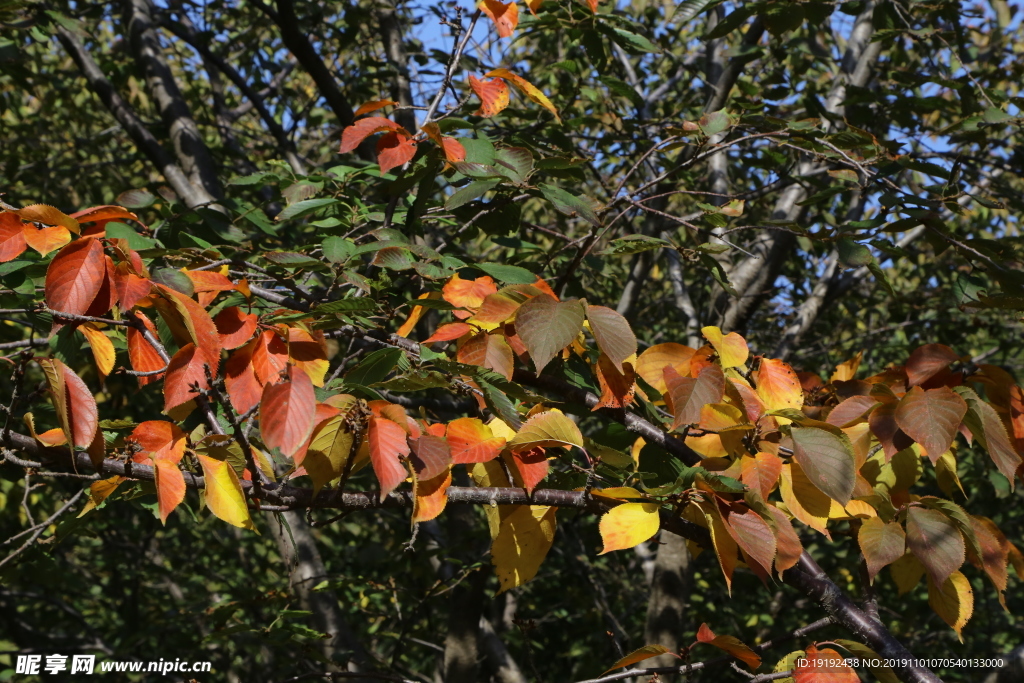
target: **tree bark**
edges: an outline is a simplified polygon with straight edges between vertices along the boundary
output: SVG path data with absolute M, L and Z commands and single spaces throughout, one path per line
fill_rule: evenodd
M 644 643 L 664 645 L 670 653 L 678 652 L 685 625 L 685 614 L 691 581 L 691 557 L 684 538 L 672 533 L 660 533 L 657 552 L 646 621 Z M 679 660 L 670 654 L 657 656 L 649 666 L 673 666 Z

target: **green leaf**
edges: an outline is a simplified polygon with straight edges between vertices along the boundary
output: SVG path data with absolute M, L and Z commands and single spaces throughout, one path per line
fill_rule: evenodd
M 573 342 L 583 327 L 584 319 L 584 308 L 581 301 L 573 300 L 558 302 L 549 295 L 543 294 L 532 298 L 523 303 L 517 311 L 515 323 L 517 332 L 529 351 L 538 375 L 557 353 Z
M 703 40 L 708 41 L 723 37 L 742 26 L 747 19 L 754 13 L 755 7 L 751 4 L 743 4 L 737 9 L 729 14 L 704 35 Z
M 711 112 L 702 116 L 698 122 L 703 133 L 709 137 L 728 130 L 732 125 L 732 120 L 724 109 L 715 112 Z
M 362 297 L 358 298 L 342 299 L 329 302 L 317 306 L 310 312 L 315 315 L 344 312 L 365 311 L 370 311 L 376 308 L 376 301 L 368 297 Z
M 671 243 L 665 240 L 640 234 L 635 235 L 628 235 L 622 238 L 616 239 L 610 243 L 608 248 L 601 252 L 600 255 L 624 255 L 638 253 L 665 247 L 673 247 Z
M 963 537 L 952 521 L 940 511 L 912 505 L 907 511 L 907 544 L 916 557 L 925 567 L 933 581 L 938 585 L 942 585 L 948 577 L 962 565 L 965 559 L 965 545 Z
M 901 525 L 895 522 L 886 523 L 876 516 L 863 521 L 858 534 L 858 541 L 867 565 L 869 579 L 873 580 L 882 568 L 894 562 L 904 555 L 906 543 L 905 533 Z
M 482 196 L 487 192 L 491 190 L 503 181 L 498 178 L 485 180 L 476 180 L 457 190 L 445 201 L 445 209 L 452 210 L 462 206 Z
M 501 281 L 511 284 L 533 284 L 537 279 L 537 275 L 523 267 L 503 264 L 483 263 L 479 263 L 472 266 Z
M 496 151 L 494 166 L 498 171 L 517 184 L 524 184 L 534 169 L 534 158 L 530 150 L 523 147 L 510 147 L 508 148 L 501 148 Z
M 673 19 L 674 21 L 683 22 L 688 21 L 705 11 L 710 6 L 716 3 L 716 0 L 687 0 L 677 6 Z
M 322 245 L 323 254 L 325 258 L 333 263 L 340 263 L 345 261 L 353 255 L 355 250 L 355 245 L 351 240 L 337 236 L 333 236 L 325 239 Z
M 395 348 L 385 348 L 373 352 L 367 356 L 359 363 L 345 374 L 344 378 L 346 385 L 350 384 L 367 386 L 382 382 L 391 372 L 397 368 L 401 369 L 400 365 L 403 360 L 408 368 L 408 360 L 401 349 Z
M 160 243 L 156 240 L 139 235 L 131 226 L 119 222 L 113 221 L 106 224 L 105 229 L 106 237 L 112 239 L 126 239 L 131 249 L 138 251 L 160 247 Z
M 856 478 L 856 466 L 854 454 L 848 437 L 837 435 L 823 429 L 812 427 L 792 428 L 791 434 L 795 459 L 815 486 L 829 497 L 845 506 L 851 500 Z
M 546 199 L 551 202 L 558 211 L 569 216 L 578 216 L 596 226 L 600 225 L 599 220 L 591 205 L 583 199 L 575 196 L 560 188 L 544 184 L 539 188 Z
M 611 28 L 605 30 L 609 37 L 623 48 L 637 52 L 656 53 L 662 50 L 647 38 L 639 34 L 616 28 Z
M 840 238 L 837 243 L 837 249 L 840 262 L 847 267 L 857 267 L 869 265 L 874 262 L 874 258 L 869 249 L 864 245 L 858 243 L 848 238 Z
M 164 285 L 174 290 L 191 297 L 195 292 L 192 280 L 184 273 L 179 270 L 171 268 L 161 268 L 152 270 L 150 278 L 153 282 Z
M 319 198 L 315 199 L 309 199 L 295 203 L 287 207 L 278 214 L 275 219 L 277 221 L 283 221 L 302 217 L 324 208 L 338 204 L 341 204 L 339 200 L 332 198 Z
M 478 379 L 477 382 L 484 394 L 484 399 L 487 406 L 498 418 L 514 429 L 519 429 L 521 425 L 521 421 L 515 408 L 508 396 L 491 383 Z
M 321 262 L 304 254 L 293 252 L 269 252 L 262 255 L 265 259 L 276 265 L 286 268 L 299 268 L 324 267 Z
M 115 200 L 115 204 L 132 209 L 136 209 L 147 208 L 156 202 L 158 198 L 157 196 L 144 189 L 133 189 L 121 193 Z

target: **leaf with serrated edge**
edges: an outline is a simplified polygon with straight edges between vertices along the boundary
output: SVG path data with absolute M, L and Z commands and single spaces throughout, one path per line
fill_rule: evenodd
M 958 428 L 968 409 L 967 403 L 958 395 L 947 387 L 924 390 L 920 387 L 913 387 L 906 393 L 897 406 L 895 414 L 896 423 L 903 431 L 922 446 L 933 464 L 949 449 L 957 433 Z
M 636 337 L 625 318 L 620 314 L 609 308 L 601 306 L 592 306 L 588 304 L 586 308 L 586 314 L 596 341 L 601 351 L 614 363 L 621 368 L 628 359 L 636 354 L 638 349 Z
M 791 434 L 794 445 L 794 457 L 814 485 L 831 498 L 844 506 L 850 501 L 856 481 L 856 461 L 848 438 L 815 427 L 793 428 Z
M 965 559 L 965 543 L 961 533 L 953 522 L 942 512 L 913 505 L 907 510 L 906 534 L 908 547 L 925 567 L 932 580 L 938 585 L 944 584 L 945 580 L 962 565 Z
M 947 368 L 952 363 L 958 360 L 957 354 L 950 348 L 942 344 L 928 344 L 917 348 L 911 354 L 905 366 L 909 382 L 908 386 L 913 387 L 924 383 Z
M 51 261 L 46 272 L 44 295 L 46 304 L 50 309 L 74 315 L 84 315 L 101 289 L 106 277 L 106 267 L 102 246 L 98 239 L 84 238 L 75 241 L 63 248 Z
M 876 575 L 886 566 L 896 561 L 904 555 L 906 544 L 906 535 L 901 525 L 895 522 L 887 523 L 876 517 L 863 520 L 858 535 L 858 542 L 867 565 L 869 579 L 873 581 Z
M 509 448 L 515 451 L 520 450 L 529 450 L 536 447 L 560 446 L 566 448 L 573 446 L 583 448 L 583 437 L 577 425 L 560 411 L 554 409 L 532 415 L 508 444 Z
M 670 342 L 654 345 L 647 348 L 638 356 L 636 364 L 636 373 L 653 388 L 663 394 L 667 391 L 663 370 L 667 366 L 672 366 L 680 377 L 690 377 L 690 361 L 696 349 L 680 344 Z
M 486 462 L 495 459 L 507 443 L 505 438 L 494 436 L 490 427 L 477 418 L 464 417 L 454 420 L 448 424 L 446 435 L 451 448 L 452 462 L 456 464 Z
M 602 675 L 619 668 L 623 668 L 647 659 L 670 653 L 668 649 L 661 645 L 653 644 L 655 645 L 646 645 L 631 652 L 617 661 L 609 668 Z
M 659 515 L 660 503 L 626 503 L 612 508 L 600 518 L 599 529 L 603 543 L 602 554 L 617 550 L 632 548 L 652 538 L 659 530 L 660 519 Z
M 929 604 L 936 613 L 951 627 L 955 630 L 962 643 L 962 630 L 973 614 L 974 602 L 973 590 L 968 579 L 960 571 L 954 571 L 941 585 L 930 577 L 928 582 Z
M 742 661 L 752 670 L 756 670 L 760 666 L 761 657 L 745 644 L 733 635 L 716 635 L 706 623 L 702 623 L 697 634 L 697 642 L 705 644 L 709 644 L 722 650 Z
M 406 431 L 397 423 L 388 419 L 374 416 L 369 418 L 367 437 L 369 445 L 370 460 L 381 487 L 381 501 L 406 478 L 407 472 L 400 459 L 409 456 L 411 452 L 406 436 Z
M 313 430 L 316 407 L 316 400 L 313 385 L 307 374 L 297 367 L 290 366 L 285 377 L 273 383 L 267 383 L 264 387 L 259 409 L 261 437 L 270 449 L 278 448 L 284 456 L 292 456 L 303 446 Z
M 522 505 L 517 507 L 502 519 L 491 547 L 491 556 L 500 585 L 498 593 L 523 585 L 535 576 L 552 545 L 556 528 L 556 507 Z
M 725 378 L 721 368 L 716 365 L 709 365 L 703 368 L 697 378 L 680 377 L 672 365 L 663 368 L 664 379 L 674 415 L 672 431 L 688 425 L 700 423 L 701 409 L 706 405 L 720 402 L 725 393 Z
M 735 332 L 724 335 L 718 327 L 708 326 L 701 329 L 703 335 L 716 350 L 723 368 L 740 367 L 745 364 L 749 355 L 748 345 L 741 335 Z
M 538 376 L 556 354 L 574 341 L 583 327 L 584 317 L 584 308 L 579 299 L 559 302 L 545 293 L 525 301 L 518 309 L 515 318 L 516 331 L 529 351 Z
M 768 411 L 773 411 L 788 408 L 799 409 L 803 404 L 803 393 L 800 382 L 791 366 L 783 361 L 772 359 L 763 359 L 753 377 L 757 393 Z
M 255 530 L 238 477 L 229 463 L 199 454 L 197 457 L 203 470 L 205 486 L 205 503 L 212 513 L 225 522 L 237 527 Z

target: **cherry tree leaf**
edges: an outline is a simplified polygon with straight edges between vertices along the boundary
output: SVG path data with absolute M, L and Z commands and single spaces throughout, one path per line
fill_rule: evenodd
M 925 567 L 931 580 L 938 586 L 942 586 L 948 577 L 965 562 L 965 543 L 962 535 L 956 526 L 946 515 L 939 511 L 918 506 L 912 506 L 907 510 L 906 535 L 908 547 Z
M 556 508 L 545 506 L 523 506 L 517 507 L 501 520 L 498 532 L 492 543 L 491 556 L 500 585 L 498 593 L 523 585 L 535 576 L 553 543 L 556 527 Z
M 1011 489 L 1014 488 L 1016 473 L 1021 463 L 1021 457 L 1014 448 L 1002 420 L 994 408 L 988 403 L 980 399 L 974 391 L 966 387 L 957 387 L 956 392 L 965 399 L 968 405 L 968 410 L 964 418 L 964 423 L 983 446 L 998 469 L 1009 481 Z
M 777 573 L 781 573 L 797 564 L 803 551 L 802 543 L 789 518 L 783 511 L 773 505 L 768 505 L 768 509 L 772 516 L 775 523 L 775 529 L 777 552 L 775 560 L 775 569 Z
M 257 343 L 254 341 L 234 351 L 229 357 L 225 365 L 224 374 L 224 380 L 230 401 L 235 410 L 241 415 L 248 413 L 252 408 L 259 404 L 262 396 L 263 385 L 256 376 L 252 359 L 253 349 Z
M 448 441 L 443 437 L 423 433 L 418 439 L 408 439 L 412 452 L 410 456 L 410 460 L 418 480 L 426 480 L 433 479 L 448 470 L 453 461 Z
M 725 390 L 725 378 L 721 368 L 716 365 L 708 365 L 702 369 L 696 378 L 679 376 L 673 366 L 666 366 L 663 371 L 664 379 L 667 390 L 666 394 L 671 403 L 671 409 L 675 417 L 671 429 L 676 430 L 688 425 L 700 423 L 702 406 L 722 401 Z
M 586 313 L 592 332 L 599 348 L 614 364 L 624 371 L 623 365 L 627 360 L 636 355 L 638 348 L 635 335 L 625 318 L 620 314 L 609 308 L 601 306 L 594 306 L 586 304 Z
M 376 148 L 378 162 L 380 166 L 381 174 L 386 173 L 393 168 L 401 166 L 411 161 L 417 152 L 417 143 L 412 137 L 402 133 L 390 132 L 384 135 L 378 140 Z
M 164 390 L 165 412 L 169 412 L 174 408 L 193 400 L 196 396 L 192 386 L 197 386 L 201 391 L 210 388 L 205 368 L 206 362 L 205 356 L 192 344 L 188 344 L 183 347 L 171 358 L 167 368 Z
M 91 445 L 97 432 L 99 421 L 96 400 L 82 379 L 72 370 L 61 361 L 55 358 L 42 358 L 37 361 L 44 371 L 57 417 L 67 442 L 79 448 L 85 448 Z
M 491 71 L 484 75 L 488 77 L 497 77 L 505 80 L 511 83 L 528 98 L 551 112 L 559 123 L 561 122 L 556 108 L 546 96 L 537 88 L 532 83 L 508 70 L 509 69 L 499 68 Z
M 288 365 L 288 342 L 275 330 L 264 330 L 256 339 L 251 354 L 251 362 L 256 376 L 261 384 L 276 381 Z
M 858 542 L 867 565 L 869 579 L 873 581 L 876 575 L 885 567 L 899 559 L 904 555 L 906 547 L 906 535 L 901 525 L 895 522 L 885 522 L 879 518 L 875 517 L 863 520 L 858 535 Z
M 134 327 L 128 327 L 126 335 L 129 359 L 133 369 L 138 372 L 152 372 L 164 368 L 166 364 L 155 347 L 146 339 L 144 334 Z M 136 318 L 141 321 L 148 331 L 152 334 L 154 339 L 158 338 L 156 328 L 152 321 L 145 315 L 137 314 Z M 164 376 L 160 374 L 141 376 L 137 378 L 140 386 L 144 386 L 149 383 L 157 381 Z
M 719 502 L 720 514 L 725 527 L 736 543 L 746 554 L 748 560 L 752 560 L 758 563 L 765 574 L 770 574 L 776 554 L 776 537 L 768 523 L 750 507 L 739 503 L 729 505 Z
M 691 347 L 676 343 L 669 342 L 651 346 L 646 349 L 638 356 L 636 364 L 636 373 L 648 384 L 662 394 L 667 392 L 663 369 L 670 364 L 680 377 L 690 377 L 690 360 L 696 351 Z
M 353 112 L 353 117 L 357 118 L 369 113 L 376 111 L 387 106 L 397 106 L 399 103 L 389 99 L 383 99 L 379 100 L 375 100 L 364 103 Z
M 757 394 L 764 404 L 767 411 L 775 411 L 790 408 L 799 409 L 803 404 L 803 391 L 799 380 L 791 366 L 783 361 L 764 358 L 761 362 L 753 376 Z
M 962 630 L 973 614 L 974 602 L 973 590 L 968 579 L 960 571 L 955 571 L 941 583 L 937 582 L 930 575 L 928 583 L 929 604 L 936 613 L 949 625 L 954 629 L 962 642 Z
M 942 372 L 952 363 L 959 359 L 956 353 L 950 348 L 942 344 L 928 344 L 917 348 L 911 354 L 905 367 L 909 381 L 908 386 L 912 387 L 920 385 Z
M 369 445 L 370 460 L 381 487 L 381 501 L 407 477 L 407 472 L 400 459 L 410 456 L 411 451 L 407 439 L 407 433 L 398 423 L 386 418 L 374 416 L 369 418 L 367 437 Z
M 505 109 L 509 103 L 509 92 L 508 87 L 503 79 L 497 78 L 488 81 L 477 79 L 473 74 L 469 74 L 469 83 L 471 88 L 481 101 L 481 106 L 475 115 L 486 117 L 491 117 L 495 116 Z
M 506 438 L 494 436 L 490 427 L 477 418 L 464 417 L 455 419 L 447 425 L 446 435 L 451 451 L 452 462 L 456 464 L 485 462 L 495 459 L 504 448 L 506 444 Z
M 916 385 L 906 393 L 896 407 L 895 420 L 900 429 L 922 446 L 933 464 L 950 448 L 968 408 L 967 403 L 957 394 L 947 387 L 924 390 Z
M 560 411 L 552 409 L 544 412 L 533 414 L 508 444 L 509 448 L 514 451 L 529 450 L 538 447 L 560 446 L 566 448 L 573 446 L 583 448 L 583 437 L 577 425 Z
M 506 38 L 511 36 L 518 24 L 518 7 L 515 0 L 508 3 L 503 3 L 498 0 L 480 0 L 478 6 L 481 11 L 493 21 L 500 38 Z M 492 73 L 487 76 L 495 75 Z
M 794 457 L 813 484 L 829 497 L 844 506 L 850 501 L 856 480 L 856 461 L 849 438 L 843 434 L 837 435 L 823 429 L 812 427 L 792 429 Z
M 198 453 L 197 458 L 202 468 L 204 477 L 205 503 L 207 507 L 214 515 L 233 526 L 255 530 L 237 474 L 227 461 L 215 459 Z
M 259 411 L 260 417 L 260 432 L 264 442 L 271 449 L 277 448 L 286 456 L 293 456 L 305 443 L 313 430 L 316 408 L 316 400 L 313 385 L 306 373 L 292 365 L 287 371 L 287 375 L 277 382 L 264 385 Z
M 515 467 L 515 471 L 518 476 L 516 483 L 526 489 L 531 494 L 536 487 L 549 474 L 549 465 L 545 449 L 541 447 L 534 447 L 529 449 L 512 451 L 511 462 Z
M 96 238 L 84 238 L 75 241 L 62 249 L 53 259 L 47 269 L 44 292 L 46 304 L 50 309 L 75 315 L 84 315 L 100 291 L 106 279 L 106 268 L 102 244 Z
M 793 672 L 793 679 L 795 683 L 860 683 L 860 678 L 854 670 L 845 664 L 845 658 L 832 648 L 824 648 L 820 650 L 812 644 L 806 650 L 804 657 L 797 659 Z
M 582 330 L 584 319 L 584 307 L 578 299 L 559 302 L 547 294 L 541 294 L 526 301 L 517 309 L 515 321 L 517 335 L 521 338 L 528 349 L 538 376 L 557 353 L 574 341 Z
M 112 342 L 109 337 L 93 323 L 89 322 L 81 325 L 77 328 L 87 339 L 99 372 L 101 380 L 112 372 L 115 362 L 115 350 Z
M 27 249 L 27 243 L 25 239 L 25 228 L 20 218 L 14 212 L 2 211 L 0 215 L 0 264 L 10 261 L 21 255 Z
M 502 334 L 493 334 L 481 333 L 465 341 L 459 349 L 457 355 L 457 360 L 462 363 L 479 366 L 495 371 L 510 381 L 514 368 L 514 356 L 511 348 Z
M 698 642 L 711 645 L 724 651 L 744 662 L 751 670 L 755 670 L 760 666 L 761 657 L 745 644 L 734 636 L 728 635 L 718 636 L 710 629 L 706 623 L 702 623 L 696 637 Z
M 247 343 L 252 337 L 257 327 L 258 317 L 253 313 L 246 313 L 236 306 L 231 306 L 223 309 L 213 320 L 221 339 L 221 343 L 224 349 L 235 349 Z
M 367 137 L 381 131 L 402 132 L 408 135 L 407 131 L 398 124 L 384 117 L 375 116 L 360 119 L 344 129 L 341 139 L 340 153 L 350 152 L 357 148 Z
M 162 458 L 153 461 L 154 473 L 154 483 L 157 495 L 158 511 L 162 524 L 166 524 L 167 517 L 184 499 L 186 488 L 184 477 L 177 464 L 171 460 Z
M 768 452 L 760 452 L 752 457 L 741 457 L 741 482 L 749 488 L 758 491 L 763 499 L 767 500 L 770 493 L 773 489 L 782 473 L 783 461 L 779 456 Z
M 457 322 L 440 325 L 431 336 L 422 342 L 423 344 L 455 340 L 479 329 L 474 326 L 467 323 Z
M 599 400 L 592 410 L 595 411 L 605 407 L 617 409 L 629 407 L 634 401 L 634 394 L 636 386 L 634 371 L 628 363 L 622 365 L 624 372 L 602 352 L 595 367 L 601 392 Z
M 708 326 L 701 329 L 703 335 L 714 348 L 718 355 L 723 368 L 740 367 L 745 364 L 749 355 L 748 345 L 741 335 L 735 332 L 724 335 L 718 327 Z
M 671 653 L 664 645 L 651 644 L 653 645 L 646 645 L 631 652 L 617 661 L 609 668 L 602 675 L 619 668 L 624 668 L 645 660 L 665 654 Z M 672 652 L 673 656 L 679 657 Z

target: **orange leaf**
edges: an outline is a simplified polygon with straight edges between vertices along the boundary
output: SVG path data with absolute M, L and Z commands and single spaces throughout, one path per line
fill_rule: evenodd
M 271 449 L 277 448 L 286 456 L 292 456 L 301 448 L 311 434 L 314 424 L 316 409 L 316 399 L 313 385 L 306 373 L 298 368 L 291 366 L 287 370 L 287 375 L 278 382 L 265 384 L 260 404 L 260 429 L 264 442 Z
M 0 213 L 0 263 L 11 261 L 23 253 L 27 247 L 27 243 L 25 239 L 25 230 L 22 222 L 16 214 L 4 211 Z
M 259 403 L 262 395 L 263 384 L 258 379 L 254 371 L 252 360 L 252 350 L 256 343 L 255 340 L 233 352 L 228 359 L 224 371 L 224 380 L 231 404 L 240 415 L 246 413 Z
M 257 327 L 258 317 L 252 313 L 244 313 L 239 307 L 234 306 L 225 308 L 214 318 L 214 322 L 220 336 L 223 349 L 235 349 L 247 343 L 251 338 Z
M 634 394 L 636 386 L 635 375 L 631 365 L 627 363 L 621 365 L 626 371 L 622 372 L 618 366 L 602 352 L 595 367 L 601 391 L 600 400 L 592 410 L 597 410 L 605 407 L 618 409 L 627 407 L 634 402 Z
M 768 411 L 790 408 L 799 409 L 803 404 L 803 392 L 798 377 L 790 365 L 780 360 L 764 358 L 761 362 L 757 370 L 754 374 L 754 379 L 757 393 Z
M 860 678 L 853 669 L 845 665 L 843 656 L 831 648 L 824 648 L 819 651 L 813 644 L 806 649 L 805 656 L 797 660 L 797 664 L 793 671 L 793 678 L 795 683 L 860 683 Z
M 510 82 L 521 92 L 534 102 L 540 105 L 552 113 L 557 121 L 561 122 L 557 110 L 550 100 L 537 88 L 527 80 L 515 74 L 507 69 L 499 68 L 491 71 L 484 75 L 488 77 L 496 77 L 504 79 Z
M 452 455 L 448 443 L 445 438 L 429 434 L 425 434 L 415 439 L 408 440 L 412 450 L 410 457 L 410 462 L 416 477 L 425 480 L 432 479 L 447 471 L 452 463 Z
M 431 479 L 421 480 L 415 475 L 413 487 L 414 491 L 413 508 L 411 522 L 414 524 L 434 519 L 442 513 L 446 506 L 447 500 L 447 490 L 452 482 L 451 468 L 446 468 L 443 472 Z
M 797 564 L 803 551 L 802 545 L 799 537 L 786 514 L 772 504 L 767 506 L 775 522 L 775 531 L 777 547 L 777 554 L 775 560 L 775 569 L 777 573 L 781 573 Z
M 509 105 L 509 91 L 505 81 L 499 78 L 488 81 L 477 79 L 473 74 L 469 74 L 470 87 L 481 100 L 481 106 L 475 115 L 486 117 L 494 117 Z
M 339 153 L 347 153 L 358 147 L 368 136 L 381 131 L 399 131 L 408 134 L 400 125 L 384 117 L 375 116 L 361 119 L 349 126 L 343 131 Z
M 716 636 L 704 622 L 700 627 L 697 634 L 697 641 L 704 644 L 708 644 L 721 649 L 744 662 L 752 671 L 760 667 L 761 657 L 734 636 Z
M 265 330 L 255 339 L 255 343 L 252 353 L 252 364 L 257 378 L 261 384 L 277 381 L 281 373 L 288 364 L 288 344 L 275 330 Z
M 139 276 L 129 271 L 128 263 L 121 263 L 116 266 L 113 276 L 114 287 L 122 311 L 130 310 L 142 299 L 150 294 L 153 285 L 148 279 Z
M 48 267 L 45 282 L 45 300 L 48 307 L 54 310 L 75 315 L 84 315 L 101 289 L 106 277 L 106 267 L 102 246 L 96 238 L 84 238 L 75 241 L 62 249 L 53 259 Z
M 44 256 L 54 250 L 62 247 L 71 241 L 71 234 L 66 228 L 59 226 L 37 228 L 31 224 L 25 224 L 23 235 L 27 245 Z
M 450 323 L 442 325 L 435 330 L 434 334 L 424 341 L 424 344 L 429 343 L 455 340 L 477 329 L 473 326 L 466 323 L 457 322 L 459 323 Z
M 84 323 L 77 328 L 87 339 L 95 360 L 101 379 L 110 374 L 113 369 L 115 361 L 115 351 L 112 341 L 93 323 Z
M 690 377 L 690 361 L 696 351 L 692 348 L 684 345 L 670 342 L 654 345 L 646 349 L 638 356 L 636 364 L 636 373 L 661 394 L 665 394 L 668 390 L 664 378 L 663 370 L 667 366 L 672 366 L 680 377 Z
M 442 135 L 439 126 L 435 123 L 426 123 L 422 129 L 432 141 L 436 143 L 443 151 L 448 162 L 453 162 L 464 161 L 466 156 L 465 147 L 454 138 Z
M 367 435 L 368 439 L 371 463 L 381 487 L 381 501 L 406 478 L 407 472 L 400 459 L 409 456 L 411 452 L 407 440 L 406 431 L 397 423 L 389 419 L 374 416 L 369 418 Z
M 719 500 L 719 511 L 726 530 L 744 553 L 749 565 L 751 560 L 758 564 L 765 575 L 770 573 L 776 553 L 775 535 L 766 521 L 752 509 L 743 503 L 725 504 Z
M 950 447 L 956 436 L 960 424 L 968 410 L 967 403 L 956 393 L 946 386 L 925 390 L 918 386 L 914 386 L 906 393 L 897 405 L 894 417 L 897 425 L 909 436 L 921 445 L 934 465 Z
M 70 215 L 70 218 L 75 219 L 79 224 L 98 223 L 104 224 L 110 221 L 117 220 L 129 220 L 142 224 L 137 215 L 120 206 L 112 205 L 102 205 L 88 208 L 81 210 Z
M 661 645 L 653 644 L 655 645 L 646 645 L 635 650 L 619 660 L 603 673 L 607 673 L 615 669 L 623 668 L 647 659 L 669 653 L 668 649 Z
M 148 459 L 156 460 L 161 459 L 168 460 L 173 463 L 178 463 L 185 454 L 186 442 L 186 435 L 177 425 L 171 422 L 162 420 L 142 421 L 125 440 L 137 444 L 140 450 L 132 456 L 134 462 L 143 463 Z
M 506 341 L 503 335 L 483 333 L 470 338 L 458 349 L 457 360 L 461 363 L 480 366 L 492 370 L 510 380 L 514 369 L 514 358 L 512 350 Z
M 456 419 L 449 423 L 446 432 L 451 451 L 452 463 L 457 464 L 486 462 L 495 459 L 505 446 L 506 438 L 494 437 L 490 427 L 477 418 L 464 417 Z
M 741 473 L 740 478 L 743 484 L 760 493 L 763 499 L 767 500 L 782 472 L 783 461 L 777 455 L 767 452 L 759 452 L 753 457 L 743 457 L 741 461 Z
M 510 37 L 514 31 L 518 23 L 518 15 L 519 15 L 517 3 L 513 0 L 507 4 L 503 3 L 498 0 L 481 0 L 478 4 L 479 9 L 493 21 L 496 27 L 499 37 L 504 38 Z
M 159 296 L 154 297 L 154 303 L 167 322 L 179 344 L 191 342 L 200 350 L 206 362 L 210 365 L 211 372 L 215 376 L 220 362 L 221 345 L 220 336 L 214 323 L 205 309 L 193 299 L 164 285 L 156 284 L 153 291 Z
M 412 310 L 405 322 L 399 328 L 395 333 L 401 337 L 408 337 L 420 320 L 427 309 L 425 307 L 416 305 Z M 440 293 L 436 292 L 426 292 L 416 297 L 419 299 L 435 299 L 440 298 Z
M 541 5 L 543 0 L 527 0 L 527 5 L 532 15 L 536 16 L 536 12 Z
M 21 218 L 25 221 L 37 223 L 48 226 L 60 226 L 71 233 L 80 234 L 80 229 L 79 222 L 54 207 L 43 204 L 37 204 L 25 207 L 17 211 Z
M 587 3 L 592 12 L 592 13 L 597 14 L 598 0 L 587 0 Z
M 195 292 L 214 292 L 233 291 L 236 287 L 224 274 L 214 271 L 206 270 L 192 270 L 182 269 L 192 282 Z
M 68 442 L 82 448 L 88 447 L 92 442 L 98 428 L 98 412 L 95 399 L 83 380 L 72 370 L 59 360 L 54 358 L 44 358 L 37 361 L 44 369 L 58 419 Z
M 489 276 L 485 276 L 472 280 L 463 279 L 456 273 L 444 286 L 442 290 L 444 300 L 456 307 L 475 309 L 482 305 L 486 297 L 497 292 L 497 288 L 493 279 Z M 457 318 L 468 318 L 470 313 L 463 311 L 452 311 Z
M 140 331 L 133 327 L 127 327 L 127 343 L 129 359 L 133 369 L 138 372 L 150 372 L 164 368 L 166 364 L 160 355 Z M 137 317 L 156 339 L 157 333 L 154 323 L 145 315 L 139 313 Z M 161 379 L 161 375 L 138 376 L 139 386 L 143 386 Z
M 411 137 L 403 133 L 391 132 L 382 136 L 378 141 L 376 148 L 378 162 L 382 173 L 386 173 L 393 168 L 404 165 L 414 158 L 417 148 L 417 142 Z
M 544 447 L 536 447 L 528 450 L 523 450 L 512 453 L 513 461 L 523 481 L 523 487 L 531 494 L 535 488 L 548 474 L 549 466 Z
M 292 362 L 309 376 L 314 386 L 322 387 L 324 382 L 329 365 L 324 337 L 322 331 L 316 331 L 312 334 L 301 328 L 293 327 L 288 329 L 289 339 L 289 354 Z
M 178 351 L 170 360 L 166 374 L 164 392 L 165 404 L 164 408 L 165 412 L 194 399 L 196 395 L 192 390 L 193 385 L 198 385 L 199 389 L 204 390 L 209 388 L 205 367 L 205 356 L 197 350 L 194 344 L 187 344 Z M 211 368 L 211 374 L 215 371 Z
M 960 359 L 950 347 L 940 344 L 928 344 L 917 348 L 911 354 L 905 367 L 909 381 L 908 387 L 919 386 L 943 371 L 952 363 Z
M 166 525 L 166 520 L 169 515 L 184 499 L 186 487 L 183 475 L 177 464 L 167 459 L 161 459 L 153 461 L 155 478 L 154 483 L 157 495 L 159 515 L 162 523 Z
M 356 118 L 388 106 L 395 106 L 399 103 L 389 99 L 382 99 L 367 102 L 362 105 L 353 113 L 353 117 Z
M 724 395 L 725 379 L 721 369 L 716 365 L 708 365 L 703 368 L 697 378 L 687 377 L 680 377 L 673 366 L 666 366 L 663 371 L 668 397 L 671 401 L 671 408 L 675 417 L 672 427 L 675 430 L 687 425 L 699 423 L 703 406 L 707 404 L 718 403 Z

